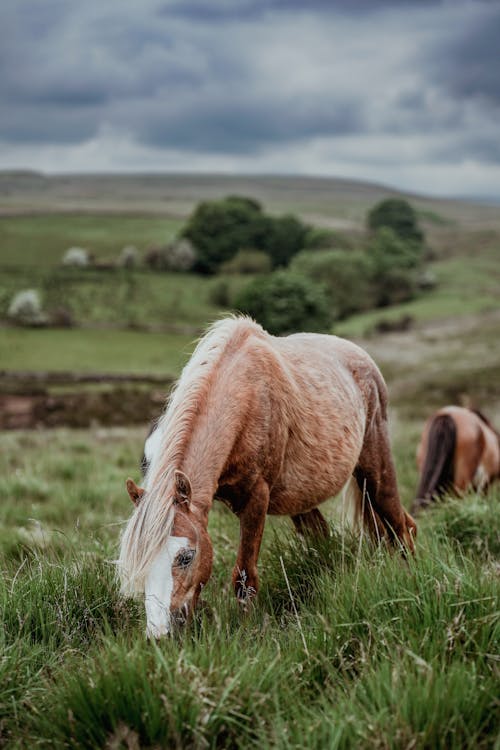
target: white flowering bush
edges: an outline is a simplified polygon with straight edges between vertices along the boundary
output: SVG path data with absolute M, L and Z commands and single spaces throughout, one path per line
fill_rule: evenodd
M 27 289 L 19 292 L 14 296 L 10 303 L 7 314 L 12 321 L 21 325 L 40 325 L 46 322 L 46 317 L 43 311 L 40 296 L 38 291 L 34 289 Z
M 195 262 L 196 258 L 196 253 L 190 241 L 186 239 L 181 239 L 173 243 L 162 249 L 162 257 L 165 269 L 172 271 L 187 271 L 191 269 Z
M 124 268 L 135 268 L 139 264 L 140 256 L 139 250 L 135 246 L 129 245 L 123 248 L 120 254 L 119 259 L 119 265 Z
M 89 254 L 87 250 L 83 248 L 74 246 L 68 249 L 64 254 L 62 260 L 62 264 L 66 266 L 83 267 L 87 267 L 90 263 L 90 259 Z

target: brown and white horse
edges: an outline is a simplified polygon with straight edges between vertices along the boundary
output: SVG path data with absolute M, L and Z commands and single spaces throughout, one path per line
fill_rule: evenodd
M 373 537 L 383 537 L 412 551 L 416 525 L 401 505 L 388 438 L 386 386 L 376 365 L 361 348 L 331 335 L 299 334 L 281 338 L 271 336 L 249 318 L 227 318 L 213 325 L 199 343 L 169 399 L 167 408 L 146 446 L 146 472 L 143 490 L 127 479 L 128 492 L 136 507 L 122 535 L 119 565 L 123 593 L 145 593 L 148 634 L 157 637 L 170 631 L 174 619 L 184 620 L 193 609 L 212 569 L 212 545 L 206 528 L 214 496 L 224 501 L 240 519 L 240 543 L 233 575 L 234 591 L 241 602 L 258 592 L 257 561 L 267 514 L 290 515 L 298 531 L 326 534 L 329 526 L 316 506 L 340 491 L 354 473 L 358 485 L 357 512 Z
M 417 464 L 420 476 L 416 499 L 412 506 L 412 512 L 416 512 L 447 492 L 460 494 L 471 488 L 483 492 L 494 479 L 500 477 L 500 435 L 485 416 L 480 412 L 457 406 L 447 406 L 434 413 L 426 422 L 417 452 Z

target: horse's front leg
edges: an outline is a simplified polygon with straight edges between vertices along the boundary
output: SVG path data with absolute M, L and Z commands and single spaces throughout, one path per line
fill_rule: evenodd
M 269 501 L 269 487 L 263 479 L 259 479 L 252 489 L 248 501 L 244 507 L 238 514 L 240 521 L 240 541 L 237 559 L 233 572 L 233 584 L 237 600 L 243 604 L 247 602 L 257 593 L 259 584 L 258 579 L 257 564 Z

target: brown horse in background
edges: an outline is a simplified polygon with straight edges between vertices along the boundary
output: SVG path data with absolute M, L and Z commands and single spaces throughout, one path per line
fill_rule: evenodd
M 490 483 L 500 476 L 500 435 L 485 416 L 478 411 L 456 406 L 448 406 L 439 410 L 427 420 L 417 452 L 417 461 L 420 477 L 416 498 L 412 506 L 412 512 L 416 512 L 447 492 L 461 494 L 471 487 L 478 491 L 485 491 Z
M 328 526 L 317 506 L 339 492 L 353 474 L 357 481 L 357 513 L 372 536 L 412 550 L 416 524 L 401 506 L 388 436 L 386 387 L 380 372 L 366 352 L 350 342 L 328 335 L 298 334 L 282 338 L 271 336 L 249 318 L 229 318 L 216 323 L 200 341 L 168 402 L 167 409 L 147 442 L 145 454 L 145 490 L 128 479 L 127 488 L 136 508 L 122 535 L 119 565 L 122 587 L 125 594 L 145 593 L 148 634 L 157 637 L 170 631 L 172 620 L 185 620 L 193 609 L 212 569 L 212 544 L 206 527 L 214 496 L 224 501 L 240 519 L 240 544 L 232 577 L 237 598 L 244 603 L 258 591 L 257 561 L 267 514 L 290 515 L 299 533 L 328 534 Z

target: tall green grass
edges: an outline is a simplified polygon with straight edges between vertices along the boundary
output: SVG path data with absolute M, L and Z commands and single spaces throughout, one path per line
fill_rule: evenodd
M 0 744 L 20 748 L 367 748 L 494 748 L 500 728 L 498 696 L 498 648 L 500 632 L 498 605 L 499 491 L 444 503 L 420 516 L 417 557 L 406 561 L 398 554 L 374 548 L 333 524 L 330 539 L 303 543 L 285 520 L 269 519 L 260 562 L 261 592 L 246 614 L 235 603 L 230 582 L 238 536 L 238 521 L 222 506 L 214 505 L 210 526 L 216 552 L 214 574 L 204 593 L 205 605 L 184 631 L 157 644 L 145 640 L 143 603 L 123 601 L 117 590 L 113 564 L 120 525 L 131 509 L 122 482 L 134 470 L 144 436 L 142 430 L 93 430 L 83 432 L 17 433 L 2 436 L 1 470 L 7 479 L 2 506 L 0 605 L 3 626 L 0 636 Z M 415 480 L 412 456 L 415 424 L 397 425 L 397 464 L 406 501 Z

